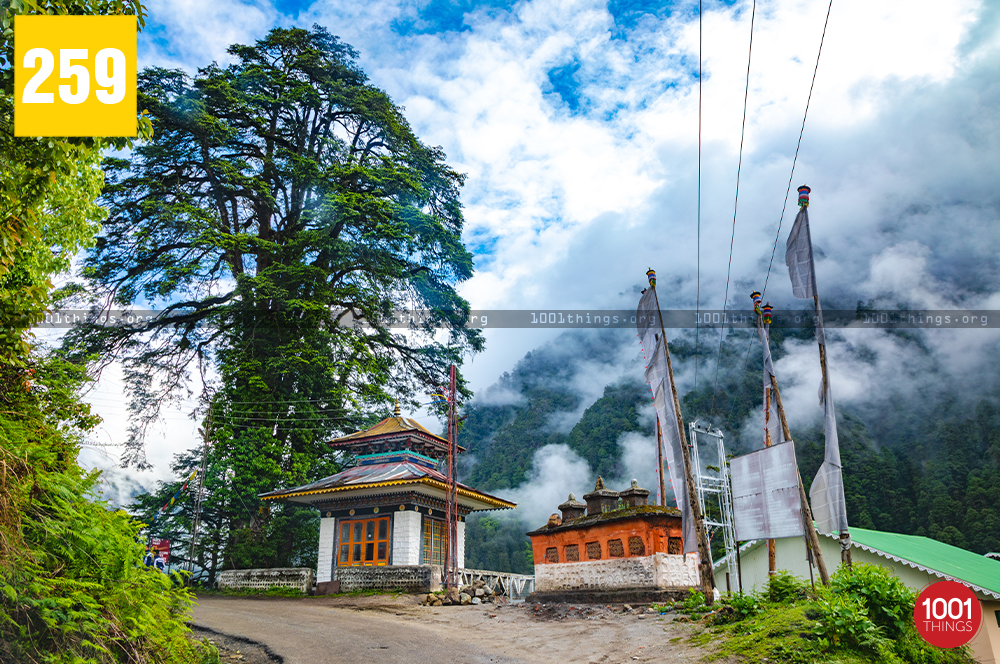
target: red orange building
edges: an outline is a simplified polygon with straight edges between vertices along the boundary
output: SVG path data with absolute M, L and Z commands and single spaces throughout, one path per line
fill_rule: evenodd
M 553 514 L 546 526 L 528 533 L 531 540 L 535 567 L 535 598 L 568 601 L 655 601 L 686 594 L 689 588 L 699 584 L 695 555 L 684 556 L 680 513 L 677 509 L 647 504 L 649 491 L 638 487 L 634 479 L 630 488 L 620 492 L 609 490 L 599 477 L 594 491 L 585 495 L 586 504 L 576 501 L 573 494 L 559 507 L 561 514 Z

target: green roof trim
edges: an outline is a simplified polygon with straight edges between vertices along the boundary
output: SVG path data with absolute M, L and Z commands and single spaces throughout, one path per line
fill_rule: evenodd
M 856 545 L 877 555 L 881 555 L 935 574 L 953 578 L 1000 598 L 1000 561 L 925 537 L 884 532 L 850 527 L 851 538 Z

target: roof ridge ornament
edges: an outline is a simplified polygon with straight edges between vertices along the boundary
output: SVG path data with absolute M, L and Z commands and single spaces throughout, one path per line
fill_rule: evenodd
M 398 399 L 395 400 L 394 415 L 396 417 L 400 417 L 401 414 L 400 403 Z

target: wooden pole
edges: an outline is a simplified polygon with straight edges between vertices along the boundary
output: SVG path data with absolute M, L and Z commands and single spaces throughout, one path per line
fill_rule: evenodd
M 195 493 L 195 513 L 193 518 L 189 556 L 189 570 L 190 574 L 188 582 L 193 578 L 194 566 L 194 559 L 196 552 L 196 545 L 200 520 L 200 513 L 202 505 L 202 491 L 204 484 L 204 479 L 207 468 L 207 454 L 212 426 L 212 415 L 213 403 L 210 401 L 207 415 L 205 429 L 199 430 L 203 438 L 203 456 L 200 471 L 198 475 L 196 492 Z
M 765 416 L 765 447 L 770 448 L 772 444 L 769 428 L 769 422 L 771 403 L 771 394 L 770 387 L 764 387 Z M 769 578 L 776 574 L 776 543 L 774 538 L 767 539 L 768 561 L 768 570 Z M 762 337 L 767 344 L 767 338 L 765 333 Z M 762 328 L 762 323 L 758 323 Z
M 818 343 L 819 352 L 822 375 L 822 380 L 823 398 L 825 402 L 829 393 L 829 383 L 827 363 L 826 347 L 824 343 Z M 849 539 L 849 531 L 846 529 L 840 533 L 840 539 L 842 543 L 841 557 L 842 563 L 847 565 L 849 569 L 852 563 L 850 546 L 844 547 L 843 542 Z M 821 316 L 818 293 L 814 293 L 814 304 L 817 315 Z
M 739 591 L 742 592 L 743 590 L 742 577 L 741 563 L 740 544 L 738 541 L 736 545 L 737 570 L 738 574 L 738 583 Z
M 798 488 L 801 506 L 807 526 L 808 538 L 821 580 L 824 585 L 829 586 L 830 580 L 823 556 L 817 532 L 813 524 L 813 518 L 811 510 L 797 467 Z M 772 391 L 774 395 L 779 418 L 785 439 L 789 441 L 793 440 L 789 429 L 778 386 L 776 376 L 771 376 Z
M 678 426 L 687 490 L 687 496 L 693 517 L 700 561 L 702 586 L 706 604 L 711 605 L 714 601 L 714 595 L 715 583 L 707 537 L 694 483 L 689 450 L 687 444 L 685 429 L 681 412 L 679 399 L 674 379 L 671 360 L 655 285 L 651 285 L 654 292 L 654 297 L 660 322 L 662 341 L 665 353 L 669 380 Z
M 657 448 L 658 468 L 659 490 L 659 502 L 660 506 L 666 506 L 664 469 L 664 452 L 661 425 L 657 415 Z

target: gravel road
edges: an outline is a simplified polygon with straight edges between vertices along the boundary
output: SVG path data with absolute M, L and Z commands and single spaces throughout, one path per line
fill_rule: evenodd
M 696 662 L 711 651 L 687 646 L 686 641 L 696 627 L 653 614 L 622 613 L 620 608 L 582 611 L 565 605 L 537 609 L 531 605 L 507 606 L 421 607 L 416 596 L 404 595 L 357 598 L 245 598 L 201 596 L 193 611 L 193 623 L 221 634 L 260 642 L 286 664 L 341 663 L 414 664 L 460 663 L 527 664 L 629 664 L 640 661 L 670 664 Z

